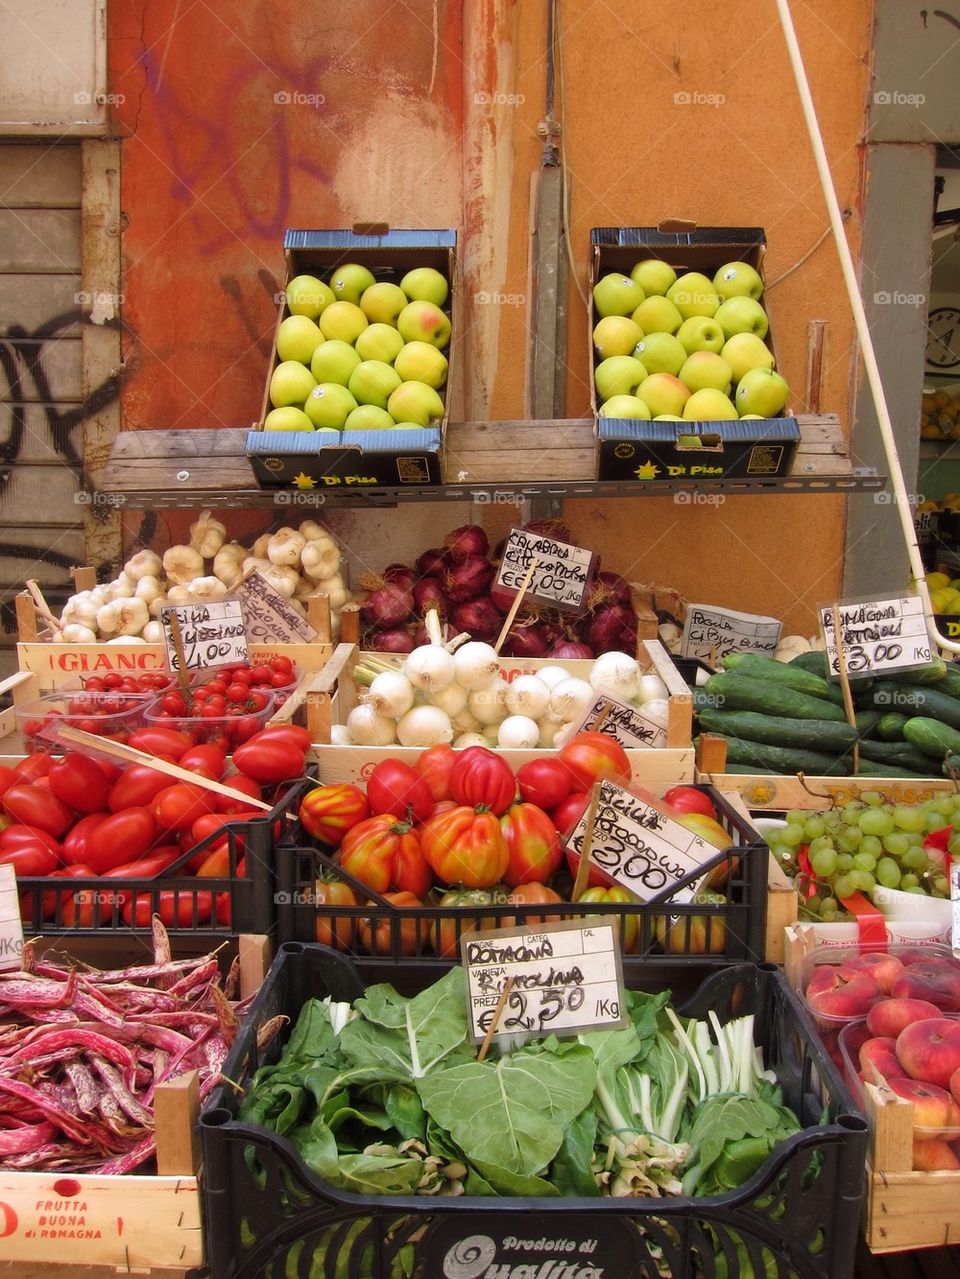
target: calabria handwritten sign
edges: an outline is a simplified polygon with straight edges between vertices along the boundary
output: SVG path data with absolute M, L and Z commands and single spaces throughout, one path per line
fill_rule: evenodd
M 646 802 L 611 782 L 602 780 L 599 785 L 589 861 L 644 901 L 668 892 L 671 887 L 717 856 L 721 850 Z M 583 849 L 589 808 L 580 819 L 567 844 L 567 848 L 579 855 Z M 682 904 L 692 900 L 699 886 L 696 880 L 675 891 L 670 901 Z
M 178 619 L 185 663 L 188 670 L 247 661 L 248 654 L 243 607 L 238 600 L 213 602 L 164 608 L 160 611 L 170 670 L 179 670 L 179 663 L 170 622 L 172 614 Z
M 682 656 L 710 659 L 711 654 L 718 659 L 732 652 L 748 652 L 773 657 L 779 642 L 782 625 L 777 619 L 709 606 L 690 604 L 686 609 L 681 646 Z
M 850 676 L 909 668 L 930 663 L 933 655 L 921 600 L 917 597 L 910 596 L 839 604 L 840 627 L 846 668 Z M 834 628 L 833 609 L 831 605 L 820 608 L 821 624 L 831 674 L 839 677 L 840 665 Z
M 626 1024 L 617 918 L 598 915 L 588 922 L 559 921 L 535 929 L 527 926 L 464 933 L 461 939 L 462 961 L 466 976 L 472 1041 L 482 1043 L 494 1018 L 507 980 L 513 981 L 496 1025 L 495 1035 L 522 1035 L 533 1038 L 600 1027 L 612 1029 Z
M 514 527 L 507 538 L 496 584 L 509 590 L 520 590 L 532 560 L 536 558 L 537 566 L 524 598 L 528 600 L 538 600 L 555 608 L 583 612 L 587 591 L 594 571 L 595 553 L 581 547 Z

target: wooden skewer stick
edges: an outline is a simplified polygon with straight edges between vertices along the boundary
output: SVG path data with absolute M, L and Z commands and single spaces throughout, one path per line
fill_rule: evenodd
M 495 651 L 499 654 L 501 647 L 505 640 L 526 592 L 529 588 L 539 562 L 537 558 L 533 557 L 524 579 L 505 619 L 499 636 L 494 646 Z
M 591 798 L 587 813 L 586 829 L 576 877 L 571 896 L 572 902 L 577 902 L 587 887 L 589 876 L 590 865 L 589 861 L 592 848 L 593 829 L 599 797 L 599 783 L 595 783 L 592 789 Z
M 167 615 L 169 626 L 177 660 L 176 676 L 181 692 L 188 707 L 190 706 L 192 701 L 189 689 L 189 678 L 179 617 L 174 608 Z
M 25 585 L 33 599 L 37 613 L 57 634 L 61 629 L 59 620 L 54 616 L 36 580 L 32 579 L 26 581 Z
M 839 603 L 834 603 L 832 610 L 832 618 L 834 634 L 845 713 L 850 726 L 856 730 L 856 722 L 854 706 L 847 667 L 845 648 L 841 632 Z M 859 740 L 855 739 L 853 750 L 853 774 L 857 775 L 859 771 Z
M 492 1019 L 478 1053 L 477 1059 L 480 1063 L 485 1059 L 507 1000 L 514 984 L 514 979 L 511 975 L 506 981 L 499 997 Z
M 600 731 L 600 730 L 613 709 L 612 703 L 608 701 L 604 701 L 598 710 L 592 722 L 589 727 L 589 731 Z

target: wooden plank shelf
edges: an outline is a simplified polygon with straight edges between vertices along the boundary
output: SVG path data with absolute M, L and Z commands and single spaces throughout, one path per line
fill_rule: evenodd
M 787 476 L 705 480 L 599 481 L 594 478 L 596 458 L 592 419 L 452 423 L 447 427 L 444 483 L 430 487 L 418 485 L 337 492 L 321 488 L 304 491 L 259 488 L 245 454 L 246 428 L 124 431 L 115 440 L 104 474 L 105 492 L 115 496 L 118 506 L 159 509 L 201 505 L 221 507 L 326 506 L 394 506 L 402 502 L 465 500 L 484 503 L 504 493 L 523 499 L 548 498 L 664 496 L 680 491 L 762 494 L 877 491 L 883 489 L 887 479 L 871 468 L 854 467 L 836 415 L 799 416 L 802 440 L 791 471 Z

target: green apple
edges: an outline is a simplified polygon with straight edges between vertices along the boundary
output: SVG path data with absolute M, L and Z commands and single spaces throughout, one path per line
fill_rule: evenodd
M 763 341 L 753 333 L 738 333 L 727 340 L 720 353 L 732 369 L 734 382 L 739 382 L 743 375 L 751 369 L 758 367 L 772 368 L 774 363 L 773 354 Z
M 400 313 L 397 320 L 397 327 L 405 342 L 424 341 L 440 350 L 448 344 L 451 334 L 451 323 L 446 314 L 434 303 L 421 300 L 415 300 L 407 304 Z
M 652 333 L 642 337 L 633 348 L 633 356 L 640 360 L 649 374 L 662 372 L 677 375 L 688 354 L 676 336 L 665 333 Z
M 341 340 L 328 340 L 320 344 L 313 353 L 310 366 L 311 371 L 317 383 L 334 382 L 346 386 L 353 371 L 361 361 L 361 357 L 351 344 Z
M 337 383 L 321 383 L 313 388 L 304 402 L 304 411 L 306 415 L 316 427 L 332 428 L 338 430 L 342 429 L 349 413 L 358 407 L 356 400 L 347 388 Z
M 274 408 L 296 405 L 302 405 L 317 383 L 310 370 L 300 361 L 284 361 L 276 366 L 271 377 L 269 392 L 270 401 Z
M 423 428 L 418 422 L 396 422 L 391 429 L 396 430 L 422 430 Z
M 702 316 L 695 316 L 683 321 L 676 335 L 687 355 L 703 350 L 720 353 L 726 339 L 722 328 L 713 318 Z
M 363 292 L 359 304 L 370 323 L 378 323 L 395 324 L 398 315 L 408 303 L 406 295 L 400 287 L 390 282 L 377 282 Z
M 674 334 L 682 323 L 682 318 L 676 307 L 665 297 L 657 295 L 650 295 L 634 311 L 631 318 L 641 327 L 645 335 L 657 332 Z
M 292 278 L 286 288 L 287 307 L 292 315 L 301 315 L 315 320 L 329 304 L 335 301 L 335 296 L 330 288 L 315 276 L 304 274 Z
M 738 384 L 735 400 L 736 406 L 741 415 L 748 414 L 758 414 L 763 417 L 774 417 L 780 414 L 786 405 L 789 394 L 788 385 L 781 375 L 770 369 L 756 368 L 745 373 Z
M 764 420 L 763 415 L 755 413 L 747 413 L 740 415 L 740 421 L 749 420 Z
M 654 416 L 672 415 L 679 414 L 691 393 L 689 389 L 679 378 L 667 373 L 660 372 L 651 375 L 644 380 L 638 391 L 638 395 L 647 405 Z
M 444 414 L 443 401 L 435 389 L 420 381 L 410 380 L 401 383 L 389 397 L 387 409 L 397 423 L 414 423 L 423 427 L 442 421 Z
M 294 406 L 285 406 L 280 408 L 274 408 L 265 417 L 263 427 L 264 431 L 314 431 L 314 425 L 302 410 Z
M 593 331 L 593 344 L 598 355 L 602 360 L 614 355 L 626 356 L 633 353 L 634 348 L 643 336 L 642 328 L 626 316 L 610 316 L 600 319 Z
M 343 427 L 344 431 L 359 430 L 378 430 L 393 429 L 394 421 L 390 414 L 383 409 L 371 404 L 362 404 L 348 414 Z
M 769 323 L 767 316 L 762 306 L 752 298 L 744 296 L 737 296 L 723 302 L 719 307 L 714 318 L 722 328 L 727 339 L 738 333 L 753 333 L 762 340 L 768 332 Z
M 348 389 L 359 405 L 370 404 L 385 410 L 390 396 L 402 383 L 404 378 L 390 365 L 380 361 L 362 361 L 351 374 L 348 384 Z
M 324 339 L 319 327 L 312 319 L 302 315 L 292 315 L 285 318 L 279 326 L 276 345 L 277 353 L 281 361 L 296 360 L 308 365 L 315 349 Z
M 759 274 L 750 264 L 740 261 L 734 261 L 726 264 L 718 269 L 713 278 L 713 286 L 719 297 L 723 300 L 737 296 L 747 296 L 755 300 L 759 299 L 763 290 L 763 282 Z
M 441 272 L 431 267 L 420 267 L 409 270 L 400 281 L 400 287 L 408 299 L 431 302 L 438 307 L 442 307 L 446 301 L 449 293 L 448 282 Z
M 341 300 L 333 303 L 325 309 L 319 318 L 319 326 L 324 337 L 330 340 L 339 340 L 352 344 L 368 326 L 367 318 L 359 306 L 347 300 Z
M 394 366 L 403 381 L 418 381 L 438 390 L 447 380 L 448 362 L 443 353 L 429 343 L 418 341 L 406 343 L 395 358 Z
M 337 300 L 344 300 L 358 305 L 363 292 L 375 283 L 375 277 L 366 267 L 353 263 L 344 263 L 336 269 L 329 282 L 331 288 Z
M 678 375 L 680 380 L 693 392 L 709 388 L 729 395 L 732 379 L 732 371 L 729 364 L 718 354 L 708 351 L 696 351 L 688 357 Z
M 685 420 L 681 416 L 673 414 L 661 414 L 656 416 L 652 419 L 655 421 L 681 421 Z
M 665 262 L 656 258 L 649 258 L 636 263 L 631 270 L 631 278 L 640 285 L 647 297 L 655 295 L 665 295 L 677 278 L 675 270 Z
M 355 351 L 361 360 L 379 360 L 389 363 L 393 362 L 403 347 L 404 341 L 398 330 L 392 325 L 385 323 L 372 323 L 356 338 Z
M 674 304 L 685 319 L 695 316 L 713 317 L 719 305 L 720 300 L 709 278 L 698 272 L 688 272 L 678 278 L 668 290 L 666 295 Z
M 622 273 L 610 273 L 598 280 L 593 289 L 593 298 L 596 311 L 600 317 L 619 316 L 625 317 L 630 315 L 645 298 L 644 289 L 629 276 Z
M 616 395 L 633 395 L 640 384 L 648 376 L 648 371 L 639 360 L 631 356 L 613 356 L 602 361 L 596 368 L 594 374 L 594 381 L 598 397 L 602 402 Z
M 599 412 L 599 416 L 622 419 L 635 419 L 648 420 L 652 417 L 649 407 L 635 395 L 615 395 L 601 405 Z
M 694 392 L 687 401 L 683 410 L 683 419 L 687 421 L 732 420 L 738 416 L 736 409 L 728 397 L 718 390 L 710 388 L 706 388 Z

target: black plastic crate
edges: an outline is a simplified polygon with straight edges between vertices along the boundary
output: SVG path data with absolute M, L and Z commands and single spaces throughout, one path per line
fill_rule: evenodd
M 295 1020 L 308 997 L 355 999 L 364 988 L 355 966 L 327 947 L 284 944 L 253 1005 L 222 1073 L 239 1087 L 224 1084 L 214 1092 L 201 1118 L 206 1233 L 212 1279 L 512 1279 L 518 1275 L 543 1279 L 640 1279 L 775 1275 L 780 1279 L 844 1279 L 851 1275 L 865 1184 L 866 1122 L 854 1108 L 836 1070 L 817 1043 L 816 1030 L 779 971 L 770 966 L 739 965 L 708 976 L 679 1012 L 702 1018 L 712 1009 L 722 1021 L 753 1012 L 758 1043 L 805 1129 L 785 1141 L 748 1183 L 732 1193 L 708 1198 L 586 1199 L 367 1197 L 331 1188 L 313 1174 L 287 1139 L 236 1118 L 243 1088 L 259 1066 L 278 1059 L 279 1040 L 262 1053 L 256 1046 L 258 1027 L 279 1014 Z M 675 974 L 651 964 L 627 984 L 638 989 L 662 989 Z M 436 970 L 420 967 L 418 990 L 435 978 Z
M 316 783 L 306 778 L 290 787 L 265 816 L 241 820 L 211 835 L 186 852 L 160 876 L 140 879 L 19 877 L 17 882 L 25 935 L 78 937 L 101 936 L 107 931 L 150 936 L 152 914 L 160 914 L 172 938 L 229 936 L 241 933 L 273 933 L 276 923 L 276 896 L 275 843 L 289 835 L 295 821 L 299 797 Z M 228 872 L 225 876 L 199 879 L 184 868 L 201 850 L 209 849 L 226 835 L 228 840 Z M 132 923 L 127 923 L 123 914 L 128 905 Z M 245 861 L 245 875 L 238 874 L 239 862 Z M 212 905 L 211 917 L 206 918 L 206 905 Z
M 474 927 L 495 928 L 541 920 L 545 923 L 600 914 L 614 915 L 618 920 L 624 965 L 653 957 L 667 965 L 712 964 L 763 960 L 765 952 L 766 895 L 769 849 L 752 827 L 713 787 L 702 786 L 716 806 L 719 821 L 730 833 L 738 851 L 736 862 L 722 891 L 727 902 L 712 904 L 671 904 L 668 899 L 656 904 L 573 903 L 448 907 L 396 907 L 338 868 L 320 848 L 307 846 L 308 838 L 298 826 L 292 832 L 293 846 L 277 848 L 277 920 L 279 940 L 332 944 L 347 953 L 363 968 L 385 957 L 398 964 L 448 965 L 459 960 L 461 933 Z M 313 887 L 318 873 L 348 882 L 363 905 L 316 906 Z M 442 955 L 434 940 L 443 926 Z M 703 920 L 703 938 L 698 925 L 685 921 Z

